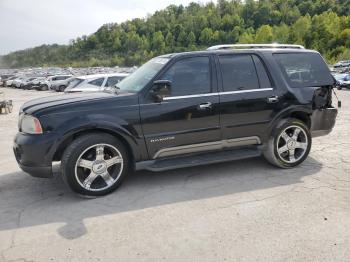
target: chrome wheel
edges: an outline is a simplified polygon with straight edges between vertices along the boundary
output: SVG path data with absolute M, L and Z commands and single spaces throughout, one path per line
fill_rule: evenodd
M 289 126 L 282 131 L 277 140 L 277 152 L 279 157 L 284 161 L 291 164 L 295 163 L 301 159 L 305 154 L 307 150 L 309 141 L 305 131 L 299 126 L 293 125 L 294 126 Z
M 75 166 L 75 173 L 76 179 L 80 185 L 85 189 L 91 191 L 101 191 L 107 189 L 115 184 L 121 175 L 123 170 L 123 160 L 122 155 L 119 150 L 115 147 L 111 145 L 107 144 L 97 144 L 88 148 L 79 156 Z

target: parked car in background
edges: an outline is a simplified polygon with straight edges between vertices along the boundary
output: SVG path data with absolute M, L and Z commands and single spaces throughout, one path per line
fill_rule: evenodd
M 0 86 L 6 86 L 6 81 L 10 78 L 14 76 L 12 75 L 1 75 L 0 78 Z
M 75 77 L 71 77 L 64 80 L 61 80 L 57 81 L 51 85 L 51 90 L 53 90 L 57 92 L 63 92 L 67 87 L 70 83 L 72 81 L 76 78 Z
M 16 88 L 20 88 L 23 83 L 23 81 L 27 78 L 24 76 L 20 76 L 22 77 L 19 77 L 13 80 L 12 85 L 12 87 Z
M 89 75 L 77 77 L 71 81 L 70 85 L 65 89 L 65 93 L 86 92 L 95 92 L 102 91 L 109 88 L 115 88 L 115 85 L 119 83 L 122 80 L 130 74 L 124 73 L 115 73 L 113 74 L 105 74 Z
M 61 161 L 61 174 L 63 179 L 72 190 L 82 195 L 99 196 L 107 194 L 115 190 L 132 169 L 159 171 L 255 157 L 263 155 L 268 162 L 280 168 L 294 168 L 305 161 L 310 151 L 313 137 L 330 134 L 335 124 L 338 109 L 332 107 L 332 90 L 336 83 L 320 54 L 311 50 L 265 45 L 272 48 L 258 48 L 235 50 L 222 50 L 218 47 L 213 47 L 208 51 L 171 54 L 154 58 L 118 84 L 118 92 L 80 93 L 63 96 L 52 96 L 27 102 L 20 109 L 18 132 L 14 140 L 14 154 L 19 165 L 25 172 L 38 177 L 53 177 L 52 166 L 53 161 Z M 81 81 L 107 82 L 106 76 L 92 79 L 81 78 Z M 309 72 L 295 75 L 292 72 Z
M 13 82 L 17 77 L 18 76 L 15 76 L 8 78 L 5 83 L 6 88 L 7 87 L 11 87 L 13 83 Z
M 350 60 L 342 60 L 344 61 L 340 61 L 335 64 L 334 63 L 334 68 L 349 67 L 350 67 Z
M 46 77 L 37 77 L 27 83 L 27 85 L 23 88 L 26 89 L 30 90 L 34 89 L 40 85 L 41 81 L 45 81 L 46 79 Z
M 343 88 L 345 88 L 350 89 L 350 74 L 335 74 L 334 77 L 337 81 L 337 89 L 340 90 Z
M 61 81 L 69 78 L 73 76 L 71 75 L 53 75 L 55 76 L 51 76 L 47 77 L 47 79 L 39 83 L 41 84 L 35 89 L 42 91 L 43 91 L 51 89 L 51 86 L 57 82 L 57 81 Z
M 35 79 L 37 77 L 26 77 L 28 78 L 23 78 L 20 83 L 18 88 L 25 89 L 27 89 L 27 87 L 31 81 Z

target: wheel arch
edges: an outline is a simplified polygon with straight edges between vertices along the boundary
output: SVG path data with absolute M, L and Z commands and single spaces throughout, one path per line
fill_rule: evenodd
M 276 126 L 282 120 L 288 118 L 295 118 L 301 121 L 306 124 L 309 129 L 311 128 L 311 117 L 312 111 L 310 108 L 304 107 L 300 106 L 302 107 L 288 108 L 279 113 L 271 122 L 268 128 L 267 132 L 265 132 L 266 136 L 262 139 L 265 141 L 269 141 L 268 140 Z
M 102 133 L 109 134 L 121 141 L 125 147 L 127 151 L 130 158 L 130 163 L 134 163 L 135 161 L 135 152 L 133 148 L 127 138 L 119 132 L 117 131 L 106 128 L 98 127 L 99 128 L 82 129 L 68 135 L 59 143 L 54 152 L 52 161 L 60 161 L 65 150 L 70 143 L 79 137 L 83 136 L 84 135 L 96 133 Z

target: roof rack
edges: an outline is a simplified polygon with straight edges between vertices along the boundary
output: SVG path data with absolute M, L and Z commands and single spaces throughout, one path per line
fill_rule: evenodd
M 207 50 L 216 50 L 235 49 L 248 49 L 267 48 L 282 48 L 301 49 L 305 49 L 304 46 L 300 45 L 290 44 L 227 44 L 223 45 L 217 45 L 209 47 Z

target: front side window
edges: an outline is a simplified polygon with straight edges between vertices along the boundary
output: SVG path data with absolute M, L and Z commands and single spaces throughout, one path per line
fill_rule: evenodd
M 235 91 L 244 90 L 259 89 L 259 83 L 253 59 L 251 55 L 225 55 L 223 56 L 219 56 L 219 60 L 222 74 L 223 87 L 224 91 Z
M 197 94 L 202 94 L 211 92 L 210 68 L 209 57 L 194 57 L 192 58 L 187 58 L 179 61 L 172 65 L 160 79 L 163 80 L 167 80 L 171 81 L 171 96 L 179 96 Z
M 291 86 L 294 87 L 321 86 L 329 85 L 333 85 L 334 81 L 329 69 L 327 65 L 322 58 L 318 53 L 283 53 L 279 54 L 275 54 L 273 55 L 279 65 L 280 65 L 282 72 Z

